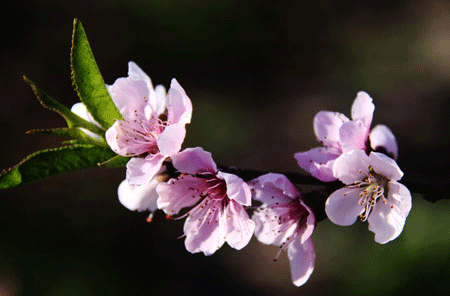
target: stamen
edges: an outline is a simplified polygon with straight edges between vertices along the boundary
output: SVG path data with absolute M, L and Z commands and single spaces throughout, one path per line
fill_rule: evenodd
M 348 188 L 364 188 L 359 194 L 360 197 L 359 204 L 365 208 L 359 217 L 361 221 L 366 221 L 379 199 L 385 204 L 390 203 L 387 199 L 385 193 L 385 189 L 387 178 L 383 176 L 378 174 L 373 170 L 372 166 L 369 166 L 369 175 L 361 181 L 348 186 Z

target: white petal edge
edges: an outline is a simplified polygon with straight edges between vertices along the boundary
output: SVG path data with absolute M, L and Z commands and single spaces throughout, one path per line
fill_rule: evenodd
M 152 212 L 157 209 L 157 203 L 158 195 L 156 191 L 156 188 L 159 183 L 156 179 L 153 179 L 149 182 L 145 184 L 141 185 L 130 185 L 126 179 L 122 181 L 118 188 L 118 195 L 120 203 L 124 206 L 130 210 L 142 212 L 143 211 L 148 210 Z
M 83 103 L 79 102 L 78 102 L 71 107 L 71 111 L 80 117 L 94 124 L 99 127 L 101 127 L 92 117 Z M 100 140 L 102 138 L 101 136 L 83 128 L 80 128 L 83 132 L 92 138 L 96 140 Z

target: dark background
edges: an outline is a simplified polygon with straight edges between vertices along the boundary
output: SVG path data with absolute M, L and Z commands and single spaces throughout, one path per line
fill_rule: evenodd
M 408 1 L 239 1 L 113 0 L 109 1 L 39 0 L 39 1 L 1 1 L 0 88 L 1 168 L 11 167 L 32 151 L 59 145 L 61 139 L 23 134 L 28 129 L 62 127 L 65 123 L 58 115 L 42 108 L 22 79 L 24 73 L 40 87 L 69 107 L 78 101 L 70 81 L 69 58 L 73 17 L 79 18 L 83 24 L 106 83 L 112 84 L 116 78 L 126 76 L 128 60 L 133 60 L 148 73 L 154 83 L 168 85 L 175 76 L 192 100 L 195 112 L 183 147 L 201 146 L 212 153 L 217 163 L 276 172 L 300 171 L 293 157 L 294 153 L 316 146 L 312 125 L 314 114 L 320 110 L 335 110 L 349 115 L 351 104 L 358 90 L 366 90 L 375 100 L 374 124 L 383 123 L 389 126 L 397 137 L 400 149 L 398 162 L 408 180 L 448 184 L 450 163 L 449 143 L 450 69 L 450 4 L 445 1 L 430 0 Z M 210 257 L 186 252 L 181 238 L 183 221 L 167 221 L 159 211 L 151 224 L 145 222 L 146 214 L 130 212 L 118 202 L 116 190 L 126 170 L 94 168 L 0 191 L 0 294 L 45 295 L 234 295 L 311 294 L 380 295 L 450 294 L 450 201 L 428 202 L 413 194 L 413 207 L 401 237 L 385 245 L 376 244 L 365 223 L 340 228 L 327 221 L 319 223 L 313 236 L 316 250 L 316 269 L 307 284 L 297 289 L 292 283 L 286 254 L 281 255 L 277 263 L 272 260 L 279 248 L 259 244 L 254 238 L 244 250 L 237 251 L 225 246 Z

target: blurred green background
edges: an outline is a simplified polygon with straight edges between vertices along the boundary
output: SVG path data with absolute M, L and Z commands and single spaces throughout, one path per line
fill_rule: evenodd
M 56 0 L 1 1 L 0 88 L 1 169 L 13 166 L 27 154 L 39 149 L 56 146 L 60 140 L 52 137 L 24 135 L 25 130 L 63 126 L 65 122 L 55 114 L 42 108 L 21 77 L 25 74 L 47 92 L 69 107 L 78 101 L 70 81 L 69 56 L 73 17 L 82 20 L 106 84 L 127 74 L 127 61 L 134 60 L 149 74 L 154 83 L 168 86 L 171 78 L 175 76 L 193 101 L 194 113 L 184 146 L 201 146 L 212 153 L 217 163 L 277 172 L 300 171 L 293 157 L 294 153 L 316 146 L 312 125 L 314 114 L 323 108 L 348 114 L 357 91 L 366 90 L 375 100 L 374 124 L 385 123 L 396 135 L 400 146 L 399 163 L 407 179 L 449 185 L 450 145 L 450 4 L 446 1 L 429 0 L 409 1 L 234 1 L 116 0 L 104 1 Z M 315 270 L 307 284 L 299 288 L 292 286 L 287 256 L 282 254 L 277 263 L 272 260 L 279 248 L 259 244 L 255 239 L 240 252 L 225 246 L 211 257 L 188 253 L 181 238 L 183 221 L 165 221 L 163 213 L 157 213 L 152 223 L 145 223 L 146 214 L 129 212 L 118 202 L 116 188 L 126 174 L 124 169 L 92 169 L 63 175 L 0 192 L 0 295 L 270 295 L 330 295 L 450 295 L 450 200 L 429 203 L 417 195 L 413 195 L 413 208 L 399 239 L 385 245 L 376 244 L 366 224 L 358 223 L 349 228 L 336 226 L 327 221 L 319 223 L 313 236 L 316 250 Z

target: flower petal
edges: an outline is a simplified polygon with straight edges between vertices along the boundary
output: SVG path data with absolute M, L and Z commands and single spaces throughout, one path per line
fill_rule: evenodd
M 164 113 L 166 109 L 167 105 L 167 92 L 164 86 L 162 85 L 157 85 L 154 90 L 155 94 L 156 102 L 155 111 L 154 111 L 156 115 L 160 115 Z
M 166 183 L 161 183 L 157 186 L 156 191 L 159 196 L 157 203 L 158 208 L 170 215 L 179 213 L 181 209 L 195 205 L 202 197 L 202 193 L 208 186 L 204 179 L 187 175 L 185 176 L 181 176 L 177 179 L 171 179 Z
M 255 224 L 249 217 L 243 206 L 234 200 L 230 200 L 229 204 L 225 210 L 226 230 L 226 242 L 232 247 L 239 250 L 246 246 L 249 242 L 254 232 L 255 228 Z
M 217 177 L 224 179 L 226 183 L 227 190 L 227 194 L 228 198 L 237 202 L 242 205 L 248 206 L 251 205 L 251 192 L 249 187 L 240 177 L 236 176 L 236 175 L 218 171 Z
M 309 150 L 310 151 L 296 153 L 294 156 L 297 161 L 299 166 L 304 170 L 308 172 L 313 176 L 319 180 L 327 182 L 337 180 L 333 175 L 332 167 L 333 168 L 334 161 L 341 153 L 332 148 L 321 147 L 317 147 Z
M 339 132 L 342 149 L 343 153 L 353 150 L 366 150 L 366 143 L 368 138 L 369 132 L 369 127 L 364 125 L 363 122 L 358 120 L 359 121 L 351 121 L 343 124 Z
M 80 117 L 100 127 L 100 126 L 92 117 L 83 103 L 79 102 L 78 102 L 71 107 L 71 111 Z M 81 127 L 80 129 L 89 136 L 94 139 L 99 140 L 102 138 L 101 136 Z
M 368 176 L 369 170 L 369 158 L 364 151 L 360 150 L 354 150 L 343 154 L 334 161 L 333 170 L 333 175 L 344 183 L 348 185 L 352 184 L 358 181 L 362 181 L 362 179 Z
M 303 229 L 300 236 L 301 243 L 303 243 L 308 239 L 310 238 L 314 230 L 316 221 L 315 216 L 312 210 L 302 201 L 300 201 L 302 206 L 306 209 L 309 214 L 308 214 L 306 222 L 301 228 L 303 228 Z
M 171 156 L 179 152 L 180 150 L 186 134 L 186 130 L 184 125 L 177 124 L 173 125 L 167 126 L 157 139 L 157 145 L 162 155 Z
M 318 141 L 322 142 L 324 146 L 329 147 L 333 147 L 339 150 L 340 146 L 339 130 L 342 124 L 349 121 L 347 117 L 341 113 L 328 111 L 321 111 L 317 113 L 314 119 L 314 130 Z
M 124 78 L 118 78 L 113 85 L 106 85 L 112 99 L 120 112 L 125 119 L 135 119 L 137 111 L 140 118 L 144 118 L 144 109 L 146 105 L 150 104 L 152 110 L 155 110 L 156 104 L 156 100 L 152 83 L 147 74 L 133 62 L 128 62 L 128 77 Z
M 162 154 L 158 154 L 156 155 L 149 155 L 145 158 L 132 158 L 128 161 L 127 166 L 127 171 L 126 173 L 128 182 L 131 184 L 140 185 L 148 183 L 159 171 L 165 158 Z
M 196 147 L 194 148 L 188 148 L 176 154 L 171 157 L 174 167 L 179 171 L 183 173 L 191 174 L 195 175 L 196 174 L 207 172 L 212 173 L 217 173 L 217 168 L 215 162 L 213 161 L 211 153 L 204 150 L 200 147 Z
M 197 207 L 192 210 L 189 216 L 188 216 L 184 225 L 184 232 L 186 236 L 185 245 L 187 250 L 192 253 L 203 252 L 206 256 L 211 255 L 225 243 L 226 229 L 225 220 L 222 207 L 222 201 L 206 199 L 202 202 L 203 207 Z
M 328 198 L 325 205 L 325 211 L 330 221 L 337 225 L 346 226 L 352 225 L 357 219 L 359 215 L 363 212 L 364 208 L 359 202 L 361 189 L 357 188 L 346 188 L 344 187 L 333 192 Z
M 357 96 L 354 101 L 352 107 L 351 111 L 352 119 L 355 121 L 359 120 L 363 122 L 364 126 L 366 126 L 369 130 L 373 118 L 373 114 L 375 107 L 372 102 L 373 100 L 366 92 L 362 91 L 357 93 Z
M 387 126 L 383 125 L 376 125 L 371 131 L 369 136 L 370 140 L 371 148 L 375 151 L 379 151 L 388 155 L 394 159 L 397 159 L 398 155 L 398 147 L 396 139 L 392 132 Z
M 285 225 L 280 224 L 278 219 L 284 215 L 286 215 L 289 210 L 288 208 L 274 207 L 274 208 L 264 205 L 252 214 L 252 220 L 256 223 L 255 230 L 255 235 L 259 241 L 263 243 L 263 244 L 280 246 L 287 241 L 287 238 L 292 238 L 297 230 L 299 224 Z
M 406 218 L 409 214 L 412 207 L 412 201 L 411 194 L 407 187 L 402 184 L 392 180 L 389 184 L 389 190 L 388 197 L 392 202 L 394 204 L 394 208 L 397 209 L 398 213 L 399 213 Z
M 176 79 L 172 79 L 170 88 L 167 95 L 168 103 L 167 107 L 168 113 L 168 122 L 172 124 L 177 123 L 184 125 L 190 123 L 191 118 L 192 114 L 192 104 L 190 98 L 186 94 L 184 90 L 179 84 Z
M 305 243 L 301 244 L 300 238 L 296 238 L 289 246 L 288 251 L 288 257 L 290 261 L 291 273 L 294 285 L 298 286 L 302 286 L 308 280 L 314 269 L 315 259 L 315 253 L 313 243 L 310 237 Z
M 130 210 L 135 211 L 143 211 L 148 210 L 152 212 L 157 209 L 157 203 L 158 195 L 156 191 L 156 187 L 160 182 L 154 179 L 147 183 L 142 185 L 131 185 L 126 179 L 122 181 L 118 188 L 118 195 L 120 203 L 124 206 Z
M 135 156 L 140 155 L 152 150 L 155 144 L 154 140 L 152 141 L 142 138 L 139 132 L 141 129 L 137 123 L 128 121 L 116 120 L 114 124 L 107 130 L 105 136 L 108 144 L 113 151 L 120 155 L 125 156 Z M 127 134 L 130 130 L 138 131 L 134 133 L 137 135 L 131 135 Z
M 375 241 L 381 244 L 384 244 L 398 237 L 402 231 L 407 217 L 411 208 L 411 195 L 408 189 L 402 184 L 395 182 L 389 182 L 389 192 L 388 203 L 385 204 L 380 201 L 375 205 L 368 219 L 369 226 L 369 230 L 375 233 Z
M 285 203 L 291 199 L 296 198 L 301 195 L 300 194 L 299 190 L 293 185 L 287 177 L 282 174 L 273 173 L 269 173 L 258 177 L 249 182 L 250 187 L 255 191 L 254 199 L 258 200 L 264 203 L 271 204 L 275 201 Z
M 402 171 L 394 160 L 381 153 L 371 152 L 369 156 L 370 161 L 369 161 L 373 168 L 375 172 L 384 176 L 391 180 L 400 180 L 403 175 Z

